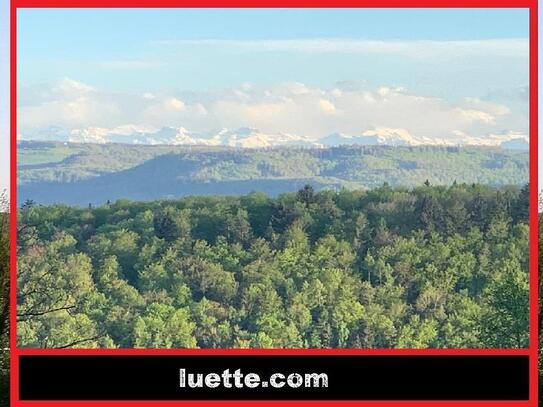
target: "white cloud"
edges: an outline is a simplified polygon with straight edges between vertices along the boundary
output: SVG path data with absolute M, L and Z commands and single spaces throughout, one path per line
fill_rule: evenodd
M 494 116 L 484 111 L 479 110 L 469 109 L 456 108 L 455 111 L 469 122 L 480 122 L 488 124 L 494 124 L 495 120 Z
M 184 111 L 185 109 L 185 103 L 182 101 L 174 97 L 172 97 L 165 100 L 164 103 L 165 108 L 169 110 L 180 111 Z
M 86 84 L 70 79 L 65 79 L 60 81 L 53 86 L 52 90 L 54 94 L 71 96 L 85 94 L 94 91 L 94 88 Z
M 529 50 L 528 38 L 515 38 L 476 40 L 439 41 L 433 40 L 389 41 L 357 39 L 333 38 L 322 38 L 320 39 L 296 39 L 274 40 L 269 39 L 257 40 L 234 40 L 212 39 L 188 40 L 177 40 L 155 41 L 156 45 L 172 47 L 195 46 L 203 47 L 209 46 L 238 51 L 264 52 L 287 51 L 306 53 L 348 53 L 377 54 L 399 55 L 411 58 L 430 58 L 443 57 L 450 59 L 461 57 L 486 55 L 527 58 Z
M 19 130 L 26 138 L 33 137 L 49 127 L 60 127 L 69 132 L 75 129 L 94 128 L 89 134 L 78 133 L 79 137 L 99 139 L 101 134 L 96 128 L 118 129 L 116 134 L 126 134 L 135 129 L 148 129 L 140 132 L 151 131 L 165 126 L 184 127 L 191 132 L 207 132 L 213 129 L 251 127 L 269 134 L 288 133 L 315 140 L 336 132 L 355 135 L 371 132 L 379 133 L 392 131 L 402 137 L 455 140 L 462 133 L 474 137 L 483 137 L 488 134 L 502 134 L 510 132 L 527 133 L 527 117 L 505 105 L 475 98 L 465 98 L 453 104 L 437 97 L 414 94 L 403 88 L 388 86 L 371 89 L 361 83 L 343 82 L 331 88 L 321 88 L 299 83 L 282 83 L 266 86 L 245 83 L 237 88 L 205 93 L 161 92 L 152 91 L 136 94 L 104 92 L 79 82 L 67 79 L 53 84 L 20 87 Z
M 464 98 L 463 103 L 464 106 L 474 109 L 484 110 L 488 112 L 493 115 L 498 116 L 505 115 L 510 113 L 510 108 L 502 104 L 500 104 L 490 101 L 486 100 L 482 100 L 478 98 L 471 98 L 467 97 L 469 98 Z
M 102 121 L 104 117 L 112 118 L 117 117 L 121 114 L 122 107 L 108 96 L 83 83 L 69 79 L 65 79 L 50 85 L 21 86 L 19 92 L 20 97 L 18 111 L 19 123 L 23 129 L 26 127 L 39 128 L 54 125 L 53 121 L 58 121 L 58 125 L 69 127 L 76 127 L 81 125 L 92 126 Z
M 319 101 L 319 105 L 322 111 L 327 114 L 334 114 L 336 113 L 336 109 L 333 103 L 326 99 L 320 99 Z

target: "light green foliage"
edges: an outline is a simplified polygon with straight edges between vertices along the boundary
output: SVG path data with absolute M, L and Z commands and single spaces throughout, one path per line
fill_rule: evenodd
M 446 187 L 425 185 L 410 189 L 385 186 L 368 191 L 316 191 L 310 187 L 272 198 L 258 192 L 238 197 L 189 197 L 179 200 L 143 202 L 120 201 L 94 208 L 27 205 L 20 210 L 18 309 L 20 346 L 71 347 L 172 347 L 176 348 L 265 347 L 288 348 L 457 348 L 496 347 L 515 348 L 527 346 L 528 334 L 527 195 L 519 188 L 456 184 Z
M 26 148 L 22 148 L 18 150 L 18 161 L 20 165 L 27 166 L 58 163 L 70 156 L 78 153 L 81 150 L 71 145 L 64 145 L 61 143 L 34 142 L 26 145 Z
M 176 309 L 172 306 L 158 303 L 151 303 L 146 309 L 141 317 L 137 318 L 134 325 L 134 346 L 146 348 L 192 348 L 196 346 L 196 341 L 193 335 L 195 325 L 190 319 L 190 312 L 184 308 Z

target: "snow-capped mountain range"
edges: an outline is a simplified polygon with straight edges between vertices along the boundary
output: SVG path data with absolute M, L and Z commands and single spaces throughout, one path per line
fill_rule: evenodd
M 341 133 L 334 133 L 320 139 L 316 139 L 288 133 L 265 133 L 253 128 L 246 127 L 233 130 L 224 128 L 217 131 L 205 133 L 194 133 L 182 127 L 165 127 L 157 129 L 128 125 L 110 129 L 95 127 L 66 131 L 60 128 L 53 127 L 39 133 L 32 137 L 19 136 L 20 140 L 60 141 L 71 142 L 96 143 L 117 143 L 159 145 L 188 145 L 225 146 L 241 148 L 261 148 L 291 145 L 313 147 L 323 147 L 343 145 L 379 145 L 402 146 L 432 145 L 453 146 L 466 145 L 489 146 L 499 146 L 510 149 L 528 149 L 528 137 L 524 134 L 513 132 L 502 134 L 490 134 L 484 137 L 474 137 L 458 131 L 447 138 L 438 138 L 418 137 L 411 135 L 406 129 L 379 128 L 365 131 L 359 135 L 349 135 Z

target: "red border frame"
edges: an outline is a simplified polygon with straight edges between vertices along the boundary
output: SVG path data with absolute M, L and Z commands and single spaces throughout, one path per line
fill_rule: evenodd
M 270 406 L 274 405 L 311 406 L 338 405 L 376 407 L 454 406 L 477 407 L 497 406 L 508 407 L 536 407 L 538 402 L 538 186 L 537 154 L 538 104 L 537 96 L 538 82 L 538 0 L 329 0 L 11 0 L 10 11 L 10 121 L 11 127 L 10 172 L 10 264 L 11 290 L 10 294 L 11 406 L 32 407 L 77 406 L 87 407 L 98 406 L 126 407 L 131 406 L 189 406 L 202 407 L 220 404 L 227 406 L 250 405 Z M 172 7 L 203 8 L 222 7 L 226 8 L 243 7 L 261 8 L 265 7 L 336 8 L 426 8 L 529 8 L 530 44 L 529 71 L 530 95 L 529 120 L 530 142 L 529 158 L 530 188 L 529 232 L 530 302 L 530 329 L 529 347 L 525 349 L 218 349 L 22 349 L 16 348 L 16 282 L 17 196 L 16 179 L 17 157 L 16 101 L 17 95 L 17 63 L 16 56 L 17 8 L 58 8 L 161 8 Z M 18 396 L 18 355 L 93 355 L 182 355 L 187 354 L 228 355 L 291 355 L 295 354 L 392 355 L 528 355 L 530 359 L 530 396 L 528 401 L 315 401 L 90 401 L 58 401 L 40 402 L 20 401 Z

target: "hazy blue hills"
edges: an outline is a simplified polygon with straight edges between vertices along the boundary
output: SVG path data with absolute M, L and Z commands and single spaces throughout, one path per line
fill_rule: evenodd
M 420 185 L 427 180 L 432 184 L 478 183 L 496 186 L 527 183 L 528 177 L 528 151 L 495 147 L 381 146 L 345 146 L 321 148 L 311 147 L 277 147 L 265 149 L 248 149 L 231 147 L 105 144 L 90 144 L 47 142 L 20 142 L 18 146 L 18 201 L 33 200 L 39 203 L 63 203 L 77 205 L 98 204 L 123 198 L 138 200 L 147 200 L 195 195 L 236 195 L 258 190 L 273 195 L 298 189 L 309 182 L 315 189 L 332 188 L 370 188 L 384 184 L 410 186 Z

